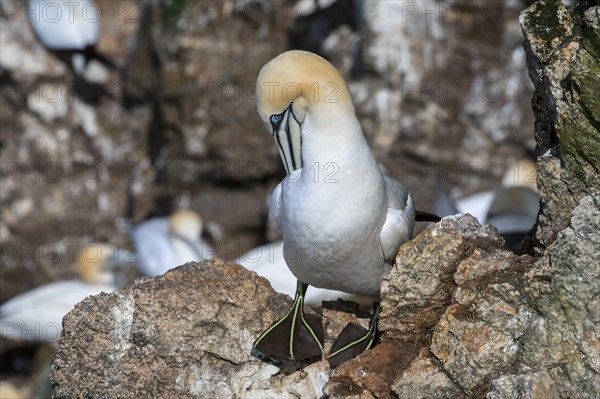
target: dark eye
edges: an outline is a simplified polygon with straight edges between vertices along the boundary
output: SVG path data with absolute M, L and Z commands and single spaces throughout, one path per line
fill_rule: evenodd
M 270 118 L 270 120 L 271 124 L 275 125 L 279 123 L 281 120 L 281 115 L 272 115 Z

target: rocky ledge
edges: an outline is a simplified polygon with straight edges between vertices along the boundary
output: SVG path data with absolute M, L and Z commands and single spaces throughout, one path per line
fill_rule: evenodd
M 482 226 L 470 215 L 446 218 L 400 248 L 396 266 L 383 285 L 382 344 L 332 371 L 324 360 L 289 375 L 250 356 L 253 339 L 286 310 L 292 299 L 274 292 L 266 280 L 240 266 L 217 260 L 187 264 L 156 278 L 143 278 L 122 290 L 85 299 L 64 319 L 64 330 L 52 373 L 56 398 L 93 397 L 322 397 L 343 397 L 456 398 L 478 397 L 501 398 L 593 398 L 600 390 L 600 341 L 595 327 L 600 319 L 599 284 L 597 261 L 600 213 L 594 200 L 587 196 L 574 211 L 570 227 L 562 232 L 547 256 L 536 260 L 528 255 L 518 256 L 502 249 L 502 240 L 491 226 Z M 328 308 L 323 311 L 329 341 L 341 330 L 336 324 L 348 322 L 348 315 Z

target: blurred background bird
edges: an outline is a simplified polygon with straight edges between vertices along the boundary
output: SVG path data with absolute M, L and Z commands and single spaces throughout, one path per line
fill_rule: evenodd
M 136 249 L 136 255 L 139 262 L 139 267 L 142 274 L 150 276 L 160 275 L 172 268 L 188 262 L 214 258 L 215 252 L 211 245 L 202 239 L 203 223 L 201 216 L 197 212 L 190 210 L 179 210 L 174 212 L 168 217 L 158 217 L 152 218 L 130 229 L 130 234 L 135 243 Z
M 122 250 L 115 251 L 106 244 L 99 243 L 86 246 L 77 259 L 77 269 L 80 279 L 54 282 L 35 288 L 11 299 L 0 307 L 0 321 L 1 329 L 0 333 L 3 337 L 15 340 L 29 341 L 58 342 L 62 328 L 62 318 L 78 303 L 87 297 L 104 292 L 108 293 L 124 285 L 126 281 L 123 272 L 119 271 L 119 267 L 124 267 L 136 266 L 133 255 Z
M 0 307 L 0 335 L 11 342 L 3 345 L 0 357 L 4 374 L 25 376 L 23 384 L 17 388 L 24 398 L 43 398 L 52 396 L 52 389 L 48 375 L 62 331 L 62 319 L 78 303 L 88 297 L 102 292 L 109 293 L 126 284 L 128 269 L 137 266 L 134 255 L 121 249 L 113 250 L 109 245 L 102 243 L 91 243 L 86 245 L 77 258 L 76 265 L 80 279 L 54 282 L 38 287 L 14 297 Z M 9 392 L 10 386 L 0 388 Z M 1 396 L 8 399 L 12 396 Z
M 472 195 L 455 200 L 450 195 L 444 188 L 438 186 L 438 194 L 435 201 L 435 208 L 437 213 L 442 216 L 446 216 L 461 213 L 468 213 L 474 216 L 483 224 L 490 224 L 496 227 L 501 235 L 505 240 L 505 246 L 510 249 L 515 248 L 532 228 L 536 221 L 539 208 L 540 197 L 536 185 L 536 168 L 534 162 L 527 160 L 521 160 L 505 171 L 501 181 L 501 185 L 494 189 L 476 193 Z
M 85 101 L 96 104 L 104 90 L 98 83 L 106 79 L 108 72 L 106 68 L 116 69 L 114 63 L 98 52 L 96 46 L 99 41 L 101 32 L 101 10 L 95 0 L 70 1 L 66 0 L 28 0 L 29 21 L 39 41 L 69 67 L 74 72 L 74 93 Z
M 6 381 L 0 381 L 0 399 L 26 399 L 25 395 L 21 390 L 11 383 Z

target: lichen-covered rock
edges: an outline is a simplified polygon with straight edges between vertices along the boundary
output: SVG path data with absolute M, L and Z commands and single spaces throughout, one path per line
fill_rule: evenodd
M 600 343 L 597 329 L 599 317 L 597 298 L 600 291 L 598 260 L 600 256 L 600 212 L 597 198 L 585 197 L 575 210 L 569 228 L 560 233 L 558 240 L 548 249 L 548 255 L 538 260 L 525 255 L 518 257 L 514 254 L 492 250 L 489 256 L 478 249 L 473 255 L 462 261 L 454 276 L 458 286 L 453 295 L 454 303 L 449 306 L 435 327 L 427 353 L 417 357 L 392 386 L 398 396 L 408 395 L 407 387 L 413 387 L 415 397 L 460 397 L 479 398 L 487 393 L 488 399 L 511 398 L 595 398 L 600 390 L 598 363 L 600 356 Z
M 447 311 L 436 327 L 431 346 L 431 352 L 441 363 L 447 375 L 461 386 L 467 393 L 472 394 L 486 383 L 491 374 L 500 372 L 516 360 L 518 353 L 518 344 L 510 335 L 503 331 L 495 329 L 490 325 L 470 314 L 468 309 L 458 305 L 452 305 Z
M 559 233 L 557 240 L 548 248 L 546 256 L 537 261 L 535 267 L 525 275 L 524 287 L 536 312 L 543 318 L 543 322 L 537 323 L 529 339 L 524 340 L 523 354 L 525 363 L 531 367 L 546 370 L 555 382 L 562 398 L 595 398 L 600 390 L 600 294 L 600 197 L 587 196 L 583 198 L 574 211 L 569 227 Z
M 572 210 L 584 195 L 600 193 L 600 113 L 600 105 L 597 94 L 600 88 L 600 22 L 598 6 L 590 7 L 582 13 L 584 1 L 581 7 L 568 7 L 562 1 L 544 0 L 535 3 L 521 14 L 521 24 L 526 38 L 525 45 L 529 72 L 536 89 L 533 100 L 537 144 L 536 151 L 538 158 L 538 184 L 543 199 L 536 234 L 540 252 L 555 240 L 558 233 L 568 225 Z
M 516 375 L 504 375 L 493 381 L 492 381 L 489 393 L 487 395 L 485 399 L 561 399 L 553 381 L 547 372 L 534 372 Z
M 533 258 L 526 255 L 518 257 L 510 252 L 494 250 L 487 252 L 477 249 L 470 258 L 463 260 L 453 278 L 459 286 L 454 293 L 454 303 L 448 307 L 434 330 L 430 347 L 431 353 L 454 383 L 458 384 L 464 392 L 470 395 L 476 395 L 478 391 L 485 390 L 490 378 L 517 362 L 520 351 L 519 341 L 537 319 L 534 311 L 527 306 L 527 297 L 520 282 L 521 274 L 533 266 Z

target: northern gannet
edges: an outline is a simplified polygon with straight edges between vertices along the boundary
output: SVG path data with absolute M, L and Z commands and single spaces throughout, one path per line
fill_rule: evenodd
M 14 385 L 8 381 L 0 381 L 0 399 L 23 399 L 27 396 L 22 392 L 22 390 L 18 388 Z
M 82 75 L 85 65 L 100 37 L 101 12 L 95 0 L 81 0 L 77 1 L 59 0 L 28 0 L 28 14 L 30 23 L 36 35 L 45 47 L 51 50 L 72 52 L 72 65 L 75 71 Z
M 190 210 L 180 210 L 173 213 L 168 217 L 160 217 L 152 218 L 131 229 L 130 234 L 136 245 L 136 250 L 140 271 L 145 275 L 152 276 L 161 275 L 172 268 L 188 262 L 214 258 L 215 252 L 212 247 L 201 239 L 203 223 L 199 214 Z
M 536 221 L 539 210 L 540 196 L 536 191 L 526 187 L 508 187 L 500 190 L 496 193 L 487 211 L 485 219 L 485 224 L 490 224 L 497 228 L 500 234 L 504 239 L 506 248 L 511 249 L 521 242 L 521 241 L 532 228 Z
M 536 222 L 540 199 L 536 184 L 536 164 L 528 160 L 520 160 L 505 171 L 500 186 L 491 190 L 480 192 L 454 201 L 445 190 L 439 188 L 435 204 L 436 212 L 443 216 L 459 213 L 468 213 L 477 218 L 481 224 L 490 224 L 497 228 L 500 234 L 505 240 L 505 247 L 511 249 L 521 241 Z
M 267 279 L 275 290 L 293 297 L 296 290 L 296 278 L 287 266 L 284 256 L 284 242 L 281 241 L 263 245 L 249 251 L 236 260 L 236 262 L 248 269 Z M 322 308 L 322 301 L 334 301 L 339 298 L 344 300 L 357 302 L 362 307 L 366 308 L 372 305 L 371 299 L 367 297 L 354 295 L 340 291 L 316 288 L 308 290 L 304 299 L 304 304 L 315 309 Z M 295 248 L 291 248 L 291 257 L 296 256 Z
M 110 76 L 106 67 L 116 71 L 117 67 L 109 58 L 98 52 L 96 46 L 100 38 L 102 10 L 95 0 L 29 0 L 27 14 L 28 19 L 38 40 L 59 59 L 67 65 L 73 72 L 73 90 L 76 95 L 87 103 L 97 104 L 102 97 L 111 94 L 101 85 L 107 83 Z
M 289 313 L 274 323 L 255 340 L 251 354 L 277 363 L 286 360 L 307 362 L 320 358 L 323 351 L 323 329 L 320 317 L 303 312 L 304 298 L 308 285 L 370 297 L 377 304 L 368 330 L 356 325 L 348 325 L 336 340 L 328 357 L 332 368 L 375 344 L 379 313 L 379 300 L 381 280 L 391 269 L 400 245 L 412 238 L 416 214 L 412 196 L 402 183 L 382 174 L 365 138 L 355 112 L 349 88 L 335 67 L 318 55 L 304 51 L 288 51 L 268 62 L 260 71 L 257 81 L 257 106 L 259 115 L 276 142 L 287 175 L 274 190 L 270 203 L 270 219 L 275 221 L 282 232 L 285 246 L 295 247 L 297 254 L 292 257 L 284 250 L 287 265 L 297 279 L 297 287 L 293 306 Z
M 41 286 L 14 297 L 0 307 L 0 314 L 1 336 L 11 339 L 27 341 L 58 342 L 62 329 L 62 318 L 79 302 L 89 296 L 98 294 L 102 292 L 111 292 L 125 283 L 115 271 L 117 266 L 126 265 L 132 255 L 119 251 L 113 251 L 108 245 L 102 244 L 87 245 L 85 250 L 80 253 L 77 260 L 77 269 L 81 280 L 58 281 Z

